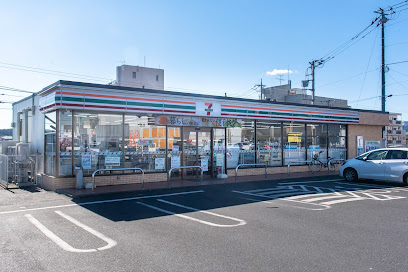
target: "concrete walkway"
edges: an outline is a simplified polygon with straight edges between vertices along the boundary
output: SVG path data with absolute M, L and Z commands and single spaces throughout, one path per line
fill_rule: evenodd
M 224 179 L 211 178 L 205 179 L 204 178 L 202 184 L 199 179 L 183 179 L 185 180 L 177 179 L 171 180 L 170 185 L 167 181 L 163 182 L 145 182 L 143 189 L 141 183 L 119 185 L 103 186 L 97 186 L 93 193 L 91 189 L 84 189 L 80 190 L 72 189 L 59 189 L 57 192 L 68 196 L 74 198 L 120 193 L 140 191 L 147 191 L 159 189 L 183 187 L 198 186 L 233 183 L 235 182 L 235 175 Z M 288 175 L 287 173 L 275 174 L 268 174 L 267 179 L 272 181 L 286 179 L 293 179 L 313 177 L 331 176 L 338 176 L 340 172 L 336 171 L 329 173 L 326 171 L 321 171 L 319 172 L 295 172 Z M 237 182 L 252 182 L 265 180 L 265 175 L 256 175 L 254 176 L 238 176 Z

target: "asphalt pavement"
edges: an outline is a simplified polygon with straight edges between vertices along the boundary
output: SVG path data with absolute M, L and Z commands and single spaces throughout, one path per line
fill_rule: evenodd
M 39 189 L 27 190 L 0 191 L 0 271 L 408 271 L 408 264 L 406 256 L 408 242 L 407 223 L 408 188 L 398 183 L 363 181 L 350 183 L 336 177 L 315 177 L 282 180 L 201 186 L 109 195 L 75 199 Z

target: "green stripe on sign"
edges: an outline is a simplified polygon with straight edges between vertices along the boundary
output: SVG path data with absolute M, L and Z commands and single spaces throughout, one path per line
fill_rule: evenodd
M 247 113 L 247 111 L 245 110 L 231 109 L 226 109 L 222 108 L 221 111 L 224 112 L 234 112 L 243 113 Z
M 125 105 L 126 105 L 126 101 L 109 100 L 97 99 L 85 98 L 85 103 L 91 103 L 108 104 Z
M 194 110 L 197 108 L 194 106 L 178 105 L 168 104 L 164 104 L 164 107 L 166 108 L 170 108 L 185 109 L 189 109 Z
M 84 99 L 83 98 L 67 97 L 62 97 L 62 101 L 67 101 L 80 102 L 84 102 Z
M 127 105 L 130 106 L 148 107 L 153 107 L 162 108 L 163 106 L 163 104 L 148 103 L 144 102 L 132 102 L 128 101 Z
M 354 120 L 358 121 L 360 117 L 349 117 L 329 115 L 308 114 L 295 113 L 285 112 L 276 112 L 270 111 L 272 112 L 264 111 L 256 111 L 252 110 L 244 111 L 246 110 L 228 109 L 222 109 L 222 112 L 236 112 L 252 114 L 267 115 L 273 115 L 285 117 L 296 117 L 317 118 L 331 119 L 348 120 Z

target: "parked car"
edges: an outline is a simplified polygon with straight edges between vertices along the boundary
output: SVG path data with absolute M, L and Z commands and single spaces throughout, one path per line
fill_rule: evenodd
M 408 148 L 384 148 L 370 151 L 354 158 L 346 161 L 345 164 L 340 167 L 340 176 L 344 177 L 345 180 L 350 181 L 355 181 L 359 179 L 387 180 L 390 181 L 401 181 L 408 184 Z

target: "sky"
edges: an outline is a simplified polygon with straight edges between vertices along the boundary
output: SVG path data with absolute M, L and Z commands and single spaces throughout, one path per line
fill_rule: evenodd
M 111 1 L 72 0 L 68 1 L 35 1 L 3 0 L 0 12 L 0 86 L 35 92 L 59 80 L 67 80 L 105 84 L 115 79 L 115 67 L 124 64 L 165 69 L 165 90 L 220 95 L 258 99 L 260 94 L 252 88 L 262 80 L 267 87 L 287 83 L 288 75 L 293 87 L 300 87 L 310 62 L 329 55 L 340 46 L 351 41 L 352 45 L 315 70 L 316 95 L 349 100 L 350 107 L 374 110 L 381 110 L 381 28 L 373 26 L 356 39 L 350 40 L 365 28 L 379 15 L 373 12 L 399 3 L 405 0 L 356 0 L 330 1 L 324 0 L 262 1 L 220 0 L 194 1 L 189 0 Z M 403 120 L 408 120 L 408 61 L 408 32 L 408 5 L 400 8 L 398 13 L 387 16 L 389 20 L 385 25 L 385 62 L 388 68 L 386 75 L 386 95 L 393 95 L 386 100 L 386 111 L 402 113 Z M 17 101 L 27 94 L 20 92 L 10 91 L 3 88 L 0 92 L 0 128 L 10 128 L 11 118 L 11 102 Z

